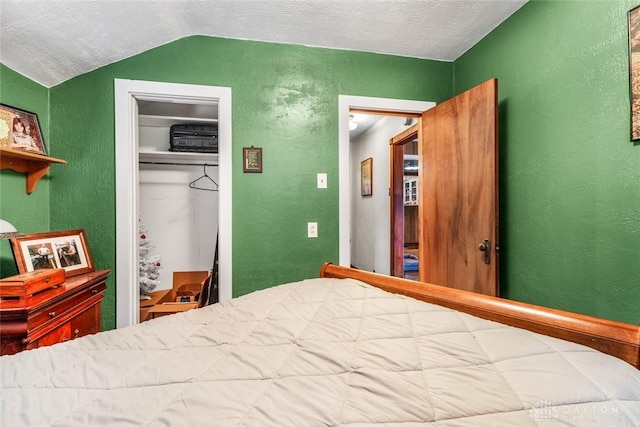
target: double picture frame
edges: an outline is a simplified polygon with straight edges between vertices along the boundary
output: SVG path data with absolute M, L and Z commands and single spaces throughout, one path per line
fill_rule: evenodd
M 67 277 L 74 276 L 94 271 L 95 268 L 87 242 L 85 231 L 81 229 L 58 231 L 27 234 L 11 238 L 11 248 L 20 274 L 42 269 L 64 269 Z

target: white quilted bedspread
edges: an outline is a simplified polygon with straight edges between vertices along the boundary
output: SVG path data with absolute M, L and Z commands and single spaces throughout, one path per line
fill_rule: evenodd
M 0 358 L 0 425 L 5 426 L 316 426 L 487 426 L 640 426 L 640 371 L 619 360 L 578 345 L 505 326 L 382 291 L 353 280 L 313 279 L 263 290 L 224 303 L 146 322 L 136 326 L 102 333 L 61 344 Z

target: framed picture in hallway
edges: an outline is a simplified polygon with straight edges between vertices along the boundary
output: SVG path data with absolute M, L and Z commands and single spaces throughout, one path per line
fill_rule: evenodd
M 373 158 L 368 158 L 361 162 L 361 196 L 372 196 L 372 187 L 373 183 L 372 179 L 373 169 Z

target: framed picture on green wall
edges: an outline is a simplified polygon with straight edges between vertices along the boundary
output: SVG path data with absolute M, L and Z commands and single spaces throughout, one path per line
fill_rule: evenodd
M 629 64 L 630 86 L 631 108 L 631 139 L 636 140 L 640 139 L 640 5 L 628 11 L 629 50 Z
M 262 173 L 262 147 L 257 147 L 252 146 L 250 147 L 243 147 L 243 172 L 248 173 L 246 172 Z
M 47 154 L 38 119 L 36 114 L 0 103 L 0 147 L 8 148 L 21 151 L 25 151 L 46 156 Z

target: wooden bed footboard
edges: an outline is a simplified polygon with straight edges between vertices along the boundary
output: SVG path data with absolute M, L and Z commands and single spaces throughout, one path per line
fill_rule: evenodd
M 362 281 L 389 292 L 396 293 L 470 314 L 475 316 L 588 346 L 621 359 L 640 369 L 640 326 L 519 302 L 436 285 L 408 280 L 325 263 L 321 268 L 320 277 L 333 278 L 350 278 Z

